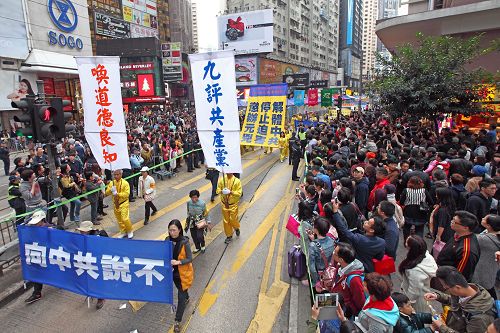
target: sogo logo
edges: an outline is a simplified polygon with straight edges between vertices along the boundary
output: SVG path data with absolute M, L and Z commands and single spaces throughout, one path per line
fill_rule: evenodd
M 48 0 L 47 4 L 49 15 L 53 23 L 61 30 L 68 33 L 74 31 L 78 23 L 78 15 L 73 3 L 69 0 Z M 48 31 L 49 45 L 54 45 L 58 44 L 63 47 L 66 46 L 71 49 L 75 48 L 79 50 L 83 49 L 83 41 L 79 38 L 75 38 L 72 36 L 67 36 L 62 33 L 58 34 L 53 31 Z

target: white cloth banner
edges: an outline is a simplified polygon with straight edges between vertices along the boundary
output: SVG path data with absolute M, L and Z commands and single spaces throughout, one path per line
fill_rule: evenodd
M 101 168 L 113 170 L 131 168 L 127 146 L 127 139 L 123 108 L 120 84 L 119 57 L 75 57 L 78 68 L 83 100 L 84 116 L 84 129 L 85 137 L 97 162 Z
M 196 110 L 197 129 L 207 165 L 223 172 L 234 173 L 242 173 L 239 139 L 240 129 L 236 94 L 234 51 L 218 51 L 214 52 L 189 55 L 193 82 Z

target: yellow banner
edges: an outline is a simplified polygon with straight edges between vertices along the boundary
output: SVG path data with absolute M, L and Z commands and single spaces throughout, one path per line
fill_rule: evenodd
M 123 13 L 123 19 L 128 22 L 133 22 L 133 12 L 132 8 L 125 6 L 122 7 Z
M 249 97 L 244 123 L 242 128 L 240 141 L 241 145 L 253 146 L 278 147 L 278 140 L 282 131 L 284 133 L 286 117 L 286 96 L 260 96 L 258 97 Z

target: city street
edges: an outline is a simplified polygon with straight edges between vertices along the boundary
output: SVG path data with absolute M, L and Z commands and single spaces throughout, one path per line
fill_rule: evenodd
M 292 197 L 295 190 L 295 184 L 290 181 L 291 165 L 277 162 L 278 152 L 264 156 L 262 148 L 242 155 L 244 170 L 242 177 L 244 196 L 240 203 L 241 236 L 228 245 L 224 244 L 224 234 L 222 230 L 220 203 L 217 197 L 214 203 L 209 202 L 211 185 L 204 178 L 204 168 L 190 174 L 183 172 L 171 179 L 157 181 L 158 195 L 155 201 L 159 211 L 147 226 L 143 225 L 143 201 L 139 200 L 131 204 L 131 213 L 136 239 L 165 239 L 168 221 L 175 218 L 184 219 L 188 191 L 196 188 L 200 190 L 202 199 L 207 201 L 214 227 L 207 237 L 207 253 L 200 255 L 196 253 L 194 262 L 195 278 L 193 286 L 190 290 L 190 301 L 183 318 L 188 332 L 206 332 L 209 326 L 213 331 L 260 332 L 273 326 L 273 332 L 288 331 L 290 287 L 287 271 L 286 253 L 292 241 L 285 228 L 286 223 L 294 201 Z M 85 297 L 52 287 L 45 286 L 42 300 L 31 305 L 25 305 L 24 300 L 28 293 L 7 305 L 0 313 L 0 320 L 7 332 L 87 332 L 91 331 L 110 332 L 165 332 L 172 326 L 174 318 L 171 305 L 120 301 L 107 301 L 103 309 L 97 312 L 92 304 L 88 309 Z M 102 226 L 111 234 L 116 233 L 117 229 L 111 213 L 105 219 Z M 83 210 L 83 220 L 88 214 L 88 210 Z

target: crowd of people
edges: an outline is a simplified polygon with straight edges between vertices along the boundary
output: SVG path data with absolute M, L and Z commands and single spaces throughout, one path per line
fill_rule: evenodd
M 496 125 L 474 132 L 466 126 L 456 130 L 443 128 L 438 131 L 435 123 L 409 117 L 393 119 L 377 111 L 298 127 L 290 138 L 291 162 L 298 164 L 305 152 L 307 164 L 305 176 L 297 189 L 299 231 L 309 273 L 301 278 L 304 285 L 311 285 L 314 294 L 337 293 L 341 296 L 337 312 L 338 320 L 318 322 L 322 332 L 475 332 L 500 332 L 496 304 L 499 283 L 497 258 L 500 253 L 500 218 L 498 214 L 500 194 L 500 153 L 498 149 Z M 309 332 L 316 332 L 320 310 L 315 303 L 309 323 Z M 394 289 L 392 278 L 398 276 L 401 281 L 401 289 Z M 297 168 L 294 164 L 291 180 L 298 180 Z M 443 311 L 437 307 L 441 302 Z

